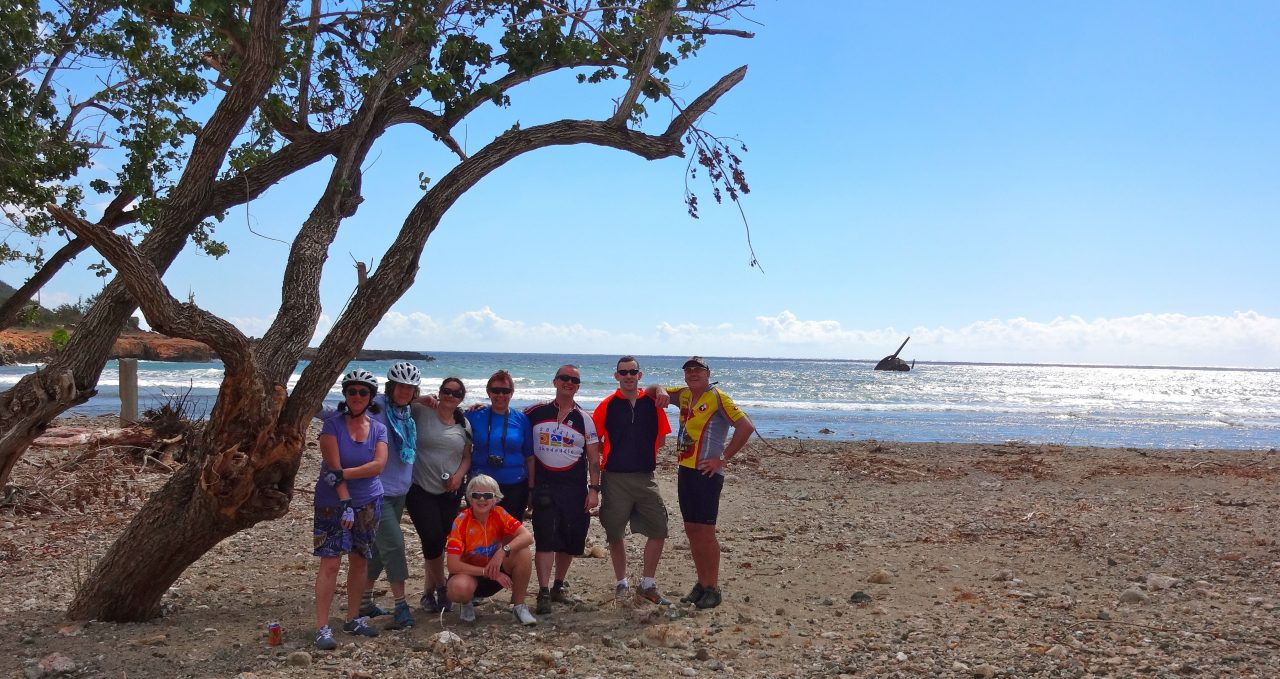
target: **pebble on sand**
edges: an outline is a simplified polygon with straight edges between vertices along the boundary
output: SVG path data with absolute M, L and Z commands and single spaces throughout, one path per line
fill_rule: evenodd
M 1148 597 L 1146 593 L 1136 588 L 1129 588 L 1120 594 L 1119 601 L 1123 603 L 1144 603 L 1147 601 Z
M 37 663 L 37 667 L 40 673 L 36 676 L 41 676 L 67 674 L 73 674 L 77 669 L 77 665 L 72 659 L 58 652 L 54 652 L 45 656 Z
M 868 576 L 867 581 L 874 584 L 889 584 L 892 580 L 890 573 L 884 569 L 878 569 Z

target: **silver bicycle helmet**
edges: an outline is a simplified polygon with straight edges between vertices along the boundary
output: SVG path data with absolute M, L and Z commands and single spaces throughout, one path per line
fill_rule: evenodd
M 342 377 L 342 386 L 344 389 L 350 384 L 363 384 L 369 387 L 372 392 L 376 393 L 378 388 L 378 382 L 376 377 L 370 372 L 364 369 L 355 368 Z
M 420 370 L 410 362 L 405 361 L 394 364 L 389 370 L 386 377 L 389 382 L 403 384 L 415 387 L 420 387 L 421 375 Z

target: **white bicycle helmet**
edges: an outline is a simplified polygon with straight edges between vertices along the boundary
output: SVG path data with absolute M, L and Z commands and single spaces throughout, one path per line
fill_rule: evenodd
M 395 363 L 389 370 L 386 376 L 388 382 L 408 385 L 416 388 L 420 386 L 421 374 L 419 369 L 408 361 Z
M 376 393 L 378 388 L 378 382 L 376 377 L 370 372 L 364 369 L 355 368 L 342 377 L 342 386 L 344 389 L 350 384 L 363 384 L 369 387 L 372 392 Z

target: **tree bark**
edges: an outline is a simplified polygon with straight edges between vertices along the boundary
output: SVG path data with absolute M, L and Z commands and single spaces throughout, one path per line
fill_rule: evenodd
M 257 379 L 225 379 L 205 436 L 188 451 L 188 461 L 158 492 L 152 495 L 101 559 L 74 598 L 67 612 L 71 619 L 128 622 L 149 620 L 159 615 L 163 595 L 184 570 L 222 540 L 261 521 L 283 517 L 290 503 L 306 430 L 276 424 L 285 399 L 285 389 Z

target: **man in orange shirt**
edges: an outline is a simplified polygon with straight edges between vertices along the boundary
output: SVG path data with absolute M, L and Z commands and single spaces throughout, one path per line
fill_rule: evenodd
M 592 415 L 602 445 L 602 498 L 599 515 L 600 522 L 605 531 L 616 580 L 615 601 L 625 604 L 632 596 L 626 573 L 625 530 L 629 521 L 632 532 L 646 535 L 638 597 L 659 605 L 670 605 L 657 587 L 655 575 L 668 532 L 667 511 L 654 478 L 657 454 L 671 430 L 666 415 L 649 395 L 639 389 L 641 374 L 638 359 L 628 355 L 617 360 L 615 376 L 620 388 L 600 403 Z

